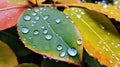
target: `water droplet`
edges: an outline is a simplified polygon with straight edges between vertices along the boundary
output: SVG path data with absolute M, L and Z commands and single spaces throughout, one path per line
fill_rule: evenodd
M 86 13 L 82 12 L 80 13 L 83 15 Z
M 81 45 L 82 44 L 82 40 L 80 39 L 78 39 L 77 42 L 78 45 Z
M 64 48 L 60 45 L 58 45 L 57 48 L 58 51 L 62 50 Z
M 120 43 L 118 43 L 117 46 L 120 47 Z
M 39 16 L 35 16 L 35 20 L 38 21 L 40 19 Z
M 38 30 L 34 30 L 34 33 L 32 34 L 37 35 L 39 34 L 39 31 Z
M 57 59 L 56 62 L 59 62 Z
M 66 16 L 66 18 L 69 18 L 69 16 Z
M 61 52 L 60 55 L 60 57 L 64 57 L 66 54 L 66 52 Z
M 42 57 L 45 59 L 48 57 L 44 56 Z
M 107 8 L 107 4 L 103 4 L 102 6 L 103 8 Z
M 33 44 L 32 48 L 36 48 L 35 44 L 34 46 Z
M 77 18 L 81 18 L 81 14 L 80 16 L 78 13 Z
M 25 34 L 29 32 L 29 29 L 27 27 L 23 27 L 21 30 L 23 34 L 24 33 Z
M 41 29 L 45 29 L 45 26 L 41 26 Z
M 28 21 L 31 20 L 31 16 L 29 15 L 25 15 L 24 18 L 24 20 Z
M 58 18 L 54 21 L 56 21 L 56 23 L 60 23 L 61 21 L 62 20 Z
M 113 46 L 115 44 L 113 40 L 111 43 Z
M 33 11 L 32 14 L 33 16 L 37 15 L 37 13 Z
M 106 28 L 104 26 L 100 24 L 100 26 L 103 30 L 104 29 Z
M 68 51 L 67 51 L 70 56 L 76 56 L 77 54 L 77 50 L 74 48 L 69 48 Z
M 31 26 L 34 26 L 34 24 L 31 24 Z
M 43 34 L 47 34 L 48 32 L 48 30 L 46 28 L 44 31 L 43 29 Z
M 27 8 L 27 10 L 31 10 L 31 8 Z
M 32 37 L 27 38 L 30 39 L 32 39 Z
M 38 12 L 40 10 L 36 8 L 35 7 L 35 12 Z
M 112 60 L 109 61 L 112 65 L 113 61 Z
M 104 50 L 107 52 L 110 50 L 106 47 L 104 47 Z
M 44 37 L 48 40 L 52 39 L 52 35 L 47 35 Z
M 43 10 L 43 8 L 41 7 L 38 9 Z
M 119 67 L 120 66 L 120 62 L 117 62 L 115 65 L 115 67 Z
M 44 20 L 46 20 L 50 17 L 46 15 L 46 16 L 43 17 Z

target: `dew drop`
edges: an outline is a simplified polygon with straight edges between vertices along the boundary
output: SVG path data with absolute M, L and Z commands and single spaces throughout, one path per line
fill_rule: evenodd
M 34 24 L 31 24 L 31 26 L 34 26 Z
M 24 27 L 21 29 L 22 33 L 27 34 L 29 31 L 30 30 L 26 27 Z
M 32 37 L 27 38 L 30 39 L 32 39 Z
M 58 25 L 61 21 L 62 20 L 58 18 L 55 20 Z
M 43 10 L 43 8 L 41 7 L 38 9 Z
M 113 61 L 112 60 L 109 61 L 112 65 Z
M 43 29 L 43 34 L 47 34 L 48 32 L 48 30 L 46 28 L 44 31 Z
M 102 6 L 103 8 L 107 8 L 107 4 L 103 4 Z
M 77 18 L 81 18 L 81 15 L 77 15 Z
M 111 43 L 113 46 L 115 44 L 113 40 Z
M 35 11 L 36 12 L 38 12 L 40 10 L 36 8 Z
M 35 16 L 35 20 L 38 21 L 40 18 L 37 16 Z
M 46 15 L 46 16 L 43 17 L 44 20 L 46 20 L 50 17 Z
M 41 29 L 45 29 L 45 26 L 41 26 Z
M 32 34 L 37 35 L 39 34 L 39 31 L 38 30 L 34 30 L 34 33 Z
M 67 51 L 70 56 L 76 56 L 77 54 L 77 50 L 74 48 L 69 48 L 68 51 Z
M 37 15 L 37 13 L 33 11 L 32 14 L 33 16 Z
M 110 50 L 106 47 L 104 47 L 104 50 L 107 52 Z
M 42 57 L 45 59 L 47 59 L 47 57 L 45 56 Z
M 86 13 L 82 12 L 80 13 L 83 15 Z
M 120 43 L 118 43 L 117 46 L 120 47 Z
M 78 45 L 81 45 L 82 44 L 82 40 L 80 39 L 78 39 L 77 42 Z
M 28 21 L 31 20 L 31 16 L 29 15 L 25 15 L 24 18 L 24 20 Z
M 66 54 L 66 52 L 61 52 L 60 55 L 60 57 L 64 57 Z
M 69 18 L 69 16 L 66 16 L 66 18 Z
M 58 51 L 62 50 L 64 48 L 60 45 L 58 45 L 57 48 Z
M 44 37 L 48 40 L 52 39 L 52 35 L 47 35 Z
M 103 29 L 104 29 L 106 28 L 102 25 L 99 26 Z
M 35 44 L 34 46 L 33 44 L 32 48 L 36 48 Z

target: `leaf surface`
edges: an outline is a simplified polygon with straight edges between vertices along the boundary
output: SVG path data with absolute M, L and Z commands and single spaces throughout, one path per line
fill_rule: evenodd
M 16 67 L 18 65 L 17 58 L 13 52 L 4 42 L 0 41 L 0 67 Z
M 65 9 L 64 13 L 68 15 L 75 23 L 75 24 L 79 30 L 82 36 L 83 44 L 84 47 L 88 53 L 90 55 L 97 59 L 101 64 L 104 64 L 109 67 L 119 67 L 120 65 L 120 60 L 119 62 L 120 58 L 120 35 L 113 25 L 111 21 L 103 15 L 94 11 L 86 10 L 88 9 L 76 8 L 67 8 L 69 9 Z
M 40 67 L 38 65 L 31 63 L 23 63 L 18 66 L 19 67 Z
M 56 2 L 65 3 L 63 4 L 68 4 L 79 3 L 81 1 L 77 0 L 68 0 L 70 1 L 66 0 L 53 0 Z
M 20 6 L 20 5 L 7 2 L 3 1 L 5 0 L 0 0 L 0 4 L 3 4 L 1 5 L 0 6 L 0 31 L 11 27 L 16 25 L 19 17 L 21 14 L 26 8 L 17 8 L 6 10 L 2 10 L 2 9 L 15 6 Z
M 73 6 L 78 6 L 86 8 L 90 10 L 94 10 L 95 11 L 106 15 L 110 18 L 114 18 L 116 21 L 120 21 L 120 9 L 115 6 L 111 5 L 107 5 L 103 4 L 102 6 L 102 4 L 98 4 L 88 3 L 81 3 L 77 4 L 70 4 Z
M 46 56 L 53 59 L 64 61 L 70 63 L 77 64 L 75 65 L 80 65 L 81 60 L 82 56 L 82 50 L 81 39 L 80 34 L 78 30 L 75 26 L 69 18 L 68 20 L 68 16 L 66 16 L 61 12 L 54 8 L 45 7 L 41 7 L 39 8 L 35 8 L 32 10 L 28 10 L 24 12 L 21 16 L 19 20 L 18 27 L 18 32 L 21 40 L 22 40 L 26 47 L 27 47 L 35 52 Z M 78 40 L 78 45 L 77 43 Z

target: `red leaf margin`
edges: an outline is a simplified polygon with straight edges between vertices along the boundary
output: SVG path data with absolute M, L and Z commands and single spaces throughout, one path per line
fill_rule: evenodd
M 25 12 L 23 11 L 27 9 L 25 8 L 16 8 L 12 9 L 0 11 L 0 31 L 3 30 L 8 29 L 6 28 L 10 28 L 16 25 L 20 16 L 22 13 L 23 12 Z M 0 0 L 0 9 L 5 8 L 16 6 L 22 6 L 24 5 L 9 3 L 11 2 L 5 2 L 4 0 Z

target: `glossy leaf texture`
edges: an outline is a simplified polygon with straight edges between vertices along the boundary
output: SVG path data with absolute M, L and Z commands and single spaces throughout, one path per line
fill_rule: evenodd
M 79 31 L 78 30 L 76 27 L 68 17 L 69 16 L 64 15 L 63 13 L 52 7 L 41 7 L 39 8 L 35 8 L 31 10 L 26 10 L 21 16 L 19 20 L 18 26 L 18 32 L 21 40 L 22 40 L 26 47 L 32 50 L 37 53 L 41 54 L 50 58 L 71 63 L 78 65 L 80 65 L 80 63 L 82 60 L 82 48 L 83 48 L 81 44 L 83 44 L 82 43 Z
M 50 60 L 46 59 L 47 60 L 43 60 L 41 66 L 42 67 L 80 67 L 72 64 L 69 64 L 62 62 Z
M 55 0 L 53 1 L 58 2 L 66 4 L 70 4 L 79 3 L 81 1 L 77 0 L 68 0 L 70 1 L 66 0 Z
M 92 56 L 97 59 L 100 63 L 105 65 L 109 67 L 119 67 L 120 65 L 120 60 L 119 62 L 120 58 L 120 35 L 113 25 L 111 21 L 103 15 L 94 11 L 92 11 L 85 9 L 80 8 L 76 8 L 72 7 L 74 8 L 69 8 L 64 10 L 64 13 L 70 17 L 75 23 L 75 24 L 79 30 L 82 36 L 83 45 L 86 50 L 90 56 Z
M 109 5 L 105 4 L 100 4 L 86 3 L 81 3 L 77 4 L 71 4 L 71 6 L 77 6 L 86 8 L 90 10 L 94 10 L 95 11 L 106 15 L 110 18 L 114 18 L 116 21 L 120 21 L 120 8 L 119 10 L 118 6 Z
M 19 67 L 40 67 L 38 65 L 31 63 L 23 63 L 18 66 Z
M 17 58 L 13 52 L 4 42 L 0 41 L 0 67 L 16 67 L 18 64 Z
M 1 3 L 0 8 L 0 31 L 11 27 L 16 25 L 19 17 L 21 14 L 26 8 L 17 8 L 5 10 L 3 9 L 5 8 L 17 6 L 22 6 L 20 5 L 7 2 L 3 1 L 5 0 L 0 0 L 0 5 Z

